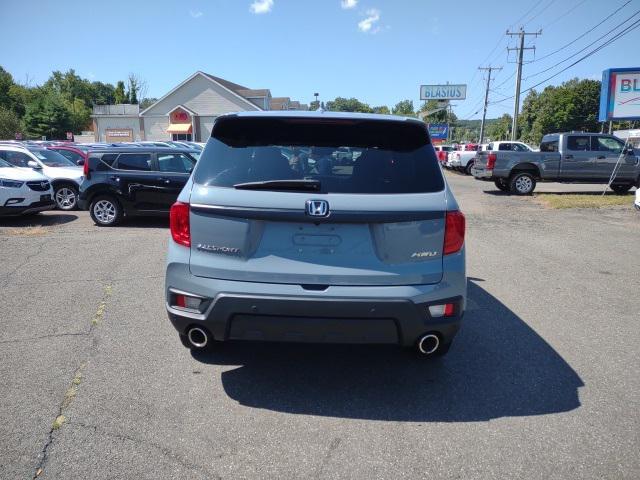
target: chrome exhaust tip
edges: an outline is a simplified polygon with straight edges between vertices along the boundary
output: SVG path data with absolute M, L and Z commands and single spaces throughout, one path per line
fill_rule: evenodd
M 426 334 L 419 338 L 417 345 L 419 352 L 424 355 L 430 355 L 434 353 L 438 348 L 440 344 L 439 338 L 436 334 L 430 333 Z
M 197 327 L 192 327 L 187 333 L 187 335 L 190 345 L 195 348 L 201 349 L 205 347 L 208 343 L 209 339 L 208 340 L 208 335 L 206 331 L 202 329 Z

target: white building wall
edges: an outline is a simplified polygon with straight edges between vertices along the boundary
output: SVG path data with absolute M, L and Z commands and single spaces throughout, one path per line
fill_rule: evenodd
M 169 116 L 147 117 L 143 117 L 145 134 L 146 134 L 146 140 L 151 141 L 155 140 L 158 141 L 162 141 L 171 140 L 172 135 L 166 131 L 169 126 Z
M 159 102 L 149 110 L 144 113 L 143 117 L 151 115 L 163 115 L 167 114 L 178 105 L 183 105 L 194 112 L 199 115 L 219 115 L 236 111 L 257 110 L 252 104 L 240 98 L 202 75 L 197 75 L 190 80 L 164 99 Z
M 211 135 L 213 124 L 216 117 L 210 116 L 204 116 L 200 118 L 200 138 L 202 142 L 206 142 Z
M 108 129 L 131 129 L 133 132 L 133 141 L 141 141 L 139 119 L 138 117 L 131 117 L 115 116 L 113 117 L 95 117 L 96 125 L 98 133 L 98 142 L 106 142 L 106 135 L 105 131 Z

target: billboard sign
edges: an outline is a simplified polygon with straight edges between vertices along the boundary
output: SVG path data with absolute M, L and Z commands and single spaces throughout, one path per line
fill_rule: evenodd
M 636 120 L 640 119 L 640 67 L 636 68 L 627 68 L 609 69 L 604 71 L 602 79 L 600 101 L 599 121 L 622 120 Z
M 428 128 L 429 134 L 432 140 L 446 140 L 448 136 L 449 125 L 445 123 L 435 123 L 433 124 L 428 124 Z
M 420 90 L 420 100 L 464 100 L 466 97 L 467 84 L 447 84 L 445 85 L 421 85 Z

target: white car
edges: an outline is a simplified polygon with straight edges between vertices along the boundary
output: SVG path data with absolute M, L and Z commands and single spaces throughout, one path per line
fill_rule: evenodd
M 634 206 L 639 212 L 640 210 L 640 188 L 637 188 L 635 194 L 635 199 Z
M 50 179 L 53 189 L 54 200 L 58 209 L 63 210 L 73 210 L 77 207 L 78 193 L 79 186 L 83 178 L 83 168 L 76 165 L 58 152 L 38 146 L 30 146 L 0 145 L 0 158 L 16 167 L 30 171 L 37 171 Z
M 47 210 L 53 209 L 55 205 L 53 198 L 53 193 L 50 181 L 40 173 L 17 168 L 10 164 L 0 159 L 0 216 L 9 216 L 25 214 L 32 214 Z

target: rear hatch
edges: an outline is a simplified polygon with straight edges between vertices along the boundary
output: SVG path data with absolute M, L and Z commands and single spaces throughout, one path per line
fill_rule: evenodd
M 398 285 L 438 283 L 442 277 L 442 252 L 447 198 L 443 179 L 424 124 L 415 121 L 325 117 L 317 115 L 304 117 L 270 116 L 230 116 L 219 119 L 194 173 L 194 184 L 190 199 L 191 250 L 190 269 L 195 276 L 220 279 L 319 286 L 334 285 Z M 352 157 L 344 159 L 347 147 Z

